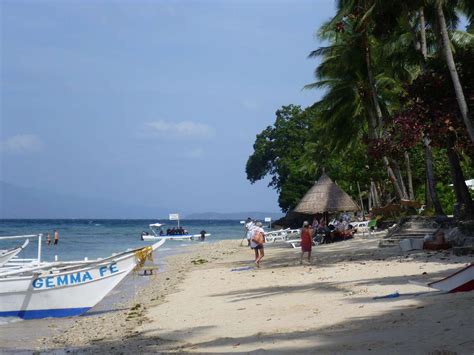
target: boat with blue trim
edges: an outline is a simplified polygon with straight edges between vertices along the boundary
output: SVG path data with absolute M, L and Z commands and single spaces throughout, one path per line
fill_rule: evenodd
M 162 246 L 167 239 L 163 239 L 152 245 L 142 248 L 127 251 L 102 259 L 66 262 L 40 262 L 31 266 L 17 267 L 6 267 L 0 268 L 0 317 L 19 317 L 25 319 L 32 319 L 52 317 L 64 317 L 81 315 L 97 304 L 133 270 L 138 266 L 142 266 L 146 259 L 152 255 L 153 251 Z

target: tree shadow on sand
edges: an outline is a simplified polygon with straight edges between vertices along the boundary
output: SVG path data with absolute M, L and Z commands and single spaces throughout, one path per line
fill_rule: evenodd
M 184 339 L 198 333 L 205 334 L 207 330 L 214 327 L 199 327 L 183 328 L 177 332 L 164 332 L 154 328 L 148 332 L 137 333 L 118 341 L 102 341 L 80 348 L 66 349 L 69 353 L 112 353 L 137 352 L 142 353 L 165 352 L 216 352 L 223 353 L 232 352 L 259 353 L 263 352 L 278 353 L 343 353 L 362 354 L 372 351 L 376 353 L 423 353 L 427 354 L 472 353 L 474 349 L 474 329 L 472 323 L 472 312 L 459 312 L 459 305 L 474 301 L 474 293 L 461 293 L 459 294 L 445 294 L 414 299 L 409 305 L 400 306 L 374 316 L 354 317 L 346 321 L 326 327 L 318 326 L 318 320 L 316 315 L 313 328 L 304 330 L 292 329 L 290 323 L 286 329 L 271 330 L 244 336 L 235 335 L 218 337 L 214 339 L 201 341 L 175 341 L 176 337 Z M 420 326 L 419 318 L 426 321 L 426 326 Z M 158 332 L 159 336 L 151 335 Z

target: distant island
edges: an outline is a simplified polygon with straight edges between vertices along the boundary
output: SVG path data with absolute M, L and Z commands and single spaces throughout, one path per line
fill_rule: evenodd
M 267 217 L 273 218 L 271 220 L 276 220 L 284 216 L 284 213 L 266 212 L 241 212 L 229 213 L 207 212 L 202 213 L 195 213 L 187 215 L 184 219 L 199 220 L 243 220 L 249 217 L 255 219 L 263 220 Z

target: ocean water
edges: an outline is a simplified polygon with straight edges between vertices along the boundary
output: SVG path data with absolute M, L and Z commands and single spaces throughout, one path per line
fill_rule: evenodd
M 5 220 L 0 220 L 0 236 L 9 236 L 35 234 L 42 233 L 42 261 L 53 261 L 56 255 L 60 261 L 81 260 L 85 257 L 91 259 L 108 256 L 115 253 L 152 244 L 154 242 L 145 242 L 140 239 L 141 231 L 149 231 L 148 225 L 152 223 L 164 223 L 166 228 L 176 226 L 175 221 L 161 220 L 120 220 L 62 219 L 36 220 L 32 219 L 24 220 Z M 181 220 L 180 225 L 187 229 L 190 234 L 197 234 L 203 229 L 208 233 L 212 234 L 206 239 L 205 243 L 211 243 L 220 240 L 243 237 L 244 233 L 243 227 L 238 220 Z M 186 249 L 185 247 L 200 242 L 194 241 L 168 241 L 159 249 L 159 253 L 172 254 Z M 36 238 L 30 240 L 29 246 L 17 256 L 21 258 L 36 258 L 38 249 Z M 6 249 L 20 245 L 24 241 L 14 240 L 0 240 L 0 249 Z M 52 240 L 55 228 L 59 233 L 59 244 L 46 246 L 46 236 L 49 232 Z
M 36 220 L 32 219 L 24 220 L 10 220 L 2 219 L 0 223 L 0 236 L 12 236 L 36 234 L 42 233 L 42 261 L 53 261 L 56 257 L 61 261 L 82 260 L 86 257 L 93 259 L 107 256 L 130 249 L 150 245 L 154 242 L 145 242 L 140 239 L 142 231 L 150 231 L 148 227 L 151 223 L 164 223 L 166 228 L 176 226 L 175 221 L 161 220 L 80 220 L 62 219 Z M 212 235 L 203 242 L 197 241 L 168 241 L 154 253 L 154 261 L 163 271 L 166 267 L 163 259 L 167 256 L 184 252 L 192 245 L 199 243 L 212 243 L 220 240 L 240 238 L 244 237 L 244 229 L 239 220 L 181 220 L 180 225 L 187 229 L 190 234 L 197 234 L 203 229 Z M 129 275 L 126 282 L 123 282 L 92 310 L 96 312 L 113 311 L 115 303 L 131 297 L 136 289 L 144 285 L 149 279 L 135 275 Z M 11 341 L 10 335 L 17 330 L 14 324 L 21 320 L 17 318 L 0 318 L 0 350 L 3 342 Z M 21 258 L 36 258 L 38 251 L 37 238 L 31 238 L 29 245 L 17 256 Z M 0 249 L 7 249 L 21 245 L 24 240 L 0 240 Z M 59 244 L 46 246 L 46 234 L 50 233 L 52 240 L 55 228 L 59 233 Z M 21 321 L 23 331 L 31 328 L 31 338 L 35 333 L 36 322 Z M 60 324 L 61 320 L 55 319 L 45 321 L 46 326 L 49 322 Z

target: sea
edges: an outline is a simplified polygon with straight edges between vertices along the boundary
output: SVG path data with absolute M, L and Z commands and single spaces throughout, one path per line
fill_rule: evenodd
M 113 253 L 121 252 L 128 249 L 137 248 L 152 244 L 154 242 L 145 242 L 140 239 L 141 232 L 150 232 L 149 225 L 153 223 L 160 223 L 165 224 L 164 229 L 178 226 L 175 221 L 161 220 L 142 220 L 112 219 L 108 220 L 100 219 L 95 220 L 91 219 L 2 219 L 0 223 L 0 236 L 15 236 L 22 235 L 43 234 L 42 241 L 42 261 L 52 261 L 56 258 L 61 261 L 82 260 L 86 257 L 92 259 L 109 256 Z M 212 235 L 205 240 L 205 244 L 221 240 L 238 238 L 244 236 L 244 229 L 239 220 L 180 220 L 180 225 L 191 234 L 198 234 L 203 230 Z M 185 250 L 189 246 L 200 242 L 194 241 L 168 241 L 159 249 L 160 253 L 171 254 Z M 36 258 L 38 253 L 37 238 L 31 238 L 28 247 L 17 256 L 23 258 Z M 0 249 L 7 249 L 23 244 L 18 240 L 0 240 Z M 46 242 L 47 233 L 53 238 L 54 229 L 59 232 L 59 241 L 57 245 L 52 244 L 48 246 Z
M 0 224 L 0 237 L 5 236 L 35 235 L 42 234 L 41 261 L 65 261 L 102 258 L 124 251 L 149 245 L 153 243 L 142 241 L 140 237 L 142 232 L 150 232 L 149 225 L 153 223 L 163 223 L 165 229 L 178 226 L 176 221 L 163 220 L 91 219 L 1 219 Z M 154 253 L 154 263 L 158 265 L 161 271 L 166 270 L 165 258 L 171 255 L 188 252 L 190 246 L 198 244 L 210 244 L 221 240 L 241 238 L 245 236 L 243 225 L 237 220 L 180 220 L 180 224 L 191 234 L 198 234 L 203 230 L 212 235 L 203 242 L 199 241 L 168 241 Z M 22 321 L 17 326 L 18 318 L 0 318 L 0 353 L 3 346 L 13 348 L 18 345 L 12 335 L 20 328 L 24 335 L 21 341 L 25 345 L 39 335 L 36 331 L 38 324 L 46 324 L 45 329 L 50 323 L 61 324 L 59 320 L 41 321 Z M 116 303 L 131 298 L 136 290 L 148 282 L 148 278 L 135 275 L 130 276 L 118 286 L 102 301 L 87 314 L 113 311 Z M 20 258 L 38 258 L 38 238 L 30 238 L 28 246 L 17 256 Z M 16 247 L 22 244 L 24 240 L 0 240 L 0 250 Z M 52 241 L 55 229 L 59 234 L 59 240 L 57 245 L 46 245 L 46 237 L 49 232 Z M 49 336 L 47 332 L 41 335 Z

